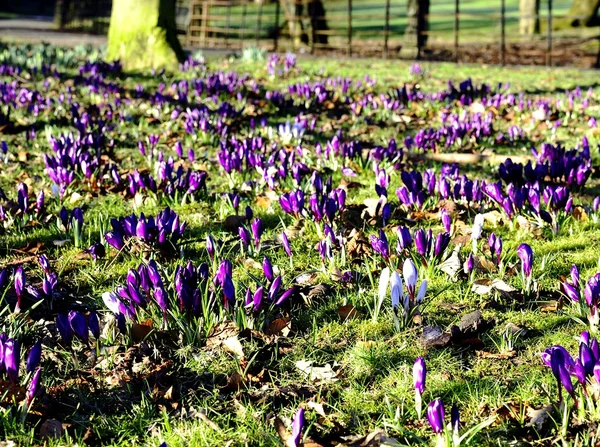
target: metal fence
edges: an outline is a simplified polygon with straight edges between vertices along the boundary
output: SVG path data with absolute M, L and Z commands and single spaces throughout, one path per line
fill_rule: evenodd
M 416 33 L 421 37 L 410 41 L 406 37 L 406 29 L 411 24 L 407 12 L 407 0 L 324 0 L 322 10 L 306 8 L 292 16 L 281 0 L 177 0 L 178 7 L 177 14 L 182 43 L 189 48 L 210 48 L 239 49 L 251 46 L 263 48 L 270 51 L 292 51 L 316 54 L 342 54 L 374 57 L 437 60 L 499 64 L 565 65 L 598 68 L 600 60 L 600 27 L 589 27 L 556 29 L 555 25 L 566 20 L 572 21 L 580 18 L 567 15 L 571 0 L 542 0 L 537 16 L 525 16 L 519 12 L 519 0 L 431 0 L 426 19 L 427 27 L 417 26 Z M 518 26 L 523 19 L 535 20 L 539 33 L 522 36 Z M 291 21 L 306 30 L 300 42 L 292 32 Z M 77 4 L 97 3 L 110 4 L 110 0 L 80 0 Z M 104 19 L 107 27 L 110 7 Z M 307 0 L 296 0 L 306 6 Z M 417 48 L 411 48 L 413 41 Z

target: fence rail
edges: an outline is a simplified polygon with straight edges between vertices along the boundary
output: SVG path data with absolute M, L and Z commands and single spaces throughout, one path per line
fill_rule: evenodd
M 302 11 L 295 11 L 291 16 L 282 0 L 177 0 L 177 22 L 182 42 L 188 48 L 212 47 L 236 50 L 251 46 L 259 46 L 270 51 L 296 51 L 369 56 L 373 57 L 442 60 L 505 64 L 572 65 L 600 68 L 600 27 L 553 29 L 553 25 L 561 22 L 583 20 L 583 16 L 569 15 L 570 0 L 542 0 L 538 14 L 520 14 L 518 0 L 430 0 L 430 10 L 423 16 L 428 27 L 417 24 L 415 42 L 416 52 L 405 52 L 413 44 L 404 35 L 411 22 L 407 12 L 407 0 L 323 0 L 321 12 L 307 5 L 313 0 L 295 0 L 303 5 Z M 106 32 L 109 20 L 111 0 L 71 0 L 72 9 L 64 28 L 83 28 L 93 32 Z M 520 23 L 527 20 L 535 22 L 538 34 L 520 35 Z M 293 31 L 302 28 L 301 34 Z

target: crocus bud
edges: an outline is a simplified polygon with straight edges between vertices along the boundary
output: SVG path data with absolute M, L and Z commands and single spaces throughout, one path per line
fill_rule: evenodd
M 410 294 L 414 296 L 414 294 L 418 277 L 418 271 L 411 259 L 407 258 L 404 262 L 403 267 L 403 274 L 405 282 Z
M 445 232 L 450 233 L 452 221 L 450 216 L 446 210 L 447 209 L 442 209 L 440 213 L 441 220 L 443 227 L 444 225 Z
M 293 419 L 292 424 L 292 430 L 291 439 L 294 446 L 299 447 L 302 436 L 302 430 L 304 422 L 304 410 L 301 408 L 299 408 L 296 413 Z
M 413 379 L 414 387 L 420 394 L 424 393 L 426 381 L 426 367 L 425 362 L 423 357 L 418 357 L 415 361 L 413 368 Z
M 88 339 L 88 327 L 87 322 L 84 316 L 80 312 L 74 311 L 69 311 L 68 318 L 69 324 L 74 334 L 82 340 L 87 341 Z
M 117 232 L 107 232 L 104 236 L 105 239 L 107 243 L 113 247 L 118 250 L 120 250 L 125 246 L 124 242 L 122 234 L 121 234 Z
M 95 339 L 99 339 L 100 335 L 100 329 L 98 316 L 96 312 L 93 311 L 89 314 L 88 319 L 88 324 L 90 331 L 94 337 Z
M 279 297 L 275 303 L 276 306 L 279 306 L 283 304 L 296 290 L 293 286 L 292 288 L 288 289 Z
M 26 369 L 28 373 L 32 372 L 38 367 L 41 360 L 42 347 L 41 342 L 38 341 L 30 350 L 27 358 L 26 365 Z
M 15 292 L 19 300 L 20 300 L 21 296 L 22 296 L 26 280 L 26 278 L 23 267 L 22 266 L 18 266 L 14 274 L 14 282 Z
M 263 260 L 263 265 L 262 263 L 264 275 L 268 279 L 266 280 L 272 281 L 274 277 L 274 275 L 272 265 L 268 257 L 265 256 Z
M 261 219 L 259 218 L 255 218 L 252 222 L 251 227 L 255 246 L 258 250 L 258 248 L 260 244 L 260 240 L 264 230 L 264 227 Z
M 291 248 L 290 243 L 287 236 L 285 232 L 282 232 L 281 237 L 283 247 L 287 255 L 291 258 L 292 256 L 292 252 Z
M 15 383 L 18 381 L 20 362 L 20 346 L 18 341 L 14 339 L 8 339 L 3 343 L 4 349 L 4 365 L 7 375 L 11 382 Z
M 454 433 L 458 433 L 458 432 L 460 428 L 460 414 L 458 406 L 455 403 L 452 407 L 451 412 L 451 426 Z
M 35 372 L 31 380 L 30 384 L 26 393 L 27 399 L 27 404 L 30 405 L 38 391 L 40 382 L 42 369 L 39 366 L 35 371 Z
M 155 260 L 150 260 L 148 263 L 148 275 L 152 283 L 153 287 L 157 288 L 162 287 L 163 284 L 162 279 L 159 273 L 157 264 L 156 264 Z
M 251 236 L 249 231 L 244 227 L 239 227 L 238 229 L 238 233 L 242 242 L 242 244 L 246 247 L 250 245 L 251 240 Z
M 252 300 L 254 311 L 257 312 L 260 308 L 263 298 L 264 294 L 264 290 L 263 287 L 259 287 L 254 294 Z
M 402 296 L 402 291 L 403 285 L 401 277 L 395 270 L 391 276 L 390 281 L 391 295 L 392 309 L 396 312 L 400 304 L 400 300 Z
M 211 259 L 212 262 L 214 260 L 216 245 L 214 240 L 210 234 L 209 233 L 206 237 L 206 249 L 210 259 Z
M 102 294 L 102 299 L 106 307 L 110 310 L 115 314 L 121 313 L 120 312 L 120 307 L 121 303 L 117 295 L 113 292 L 106 292 Z
M 464 266 L 465 272 L 466 274 L 470 274 L 474 269 L 474 257 L 471 251 L 468 256 Z
M 483 228 L 484 220 L 484 216 L 481 214 L 477 214 L 474 220 L 474 224 L 471 233 L 471 238 L 473 247 L 473 251 L 475 251 L 477 247 L 477 240 L 481 237 Z
M 442 401 L 438 398 L 433 401 L 428 405 L 427 412 L 427 417 L 430 424 L 435 434 L 439 434 L 443 432 L 444 428 L 444 422 L 445 414 L 444 407 Z
M 527 278 L 531 277 L 533 260 L 533 252 L 531 248 L 528 244 L 524 243 L 518 247 L 517 252 L 518 257 L 521 259 L 523 271 Z
M 40 255 L 42 256 L 39 256 L 38 261 L 45 273 L 49 273 L 50 271 L 50 266 L 48 258 L 44 255 Z

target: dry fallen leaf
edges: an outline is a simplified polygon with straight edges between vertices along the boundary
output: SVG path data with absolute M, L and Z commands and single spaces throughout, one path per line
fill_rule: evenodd
M 344 320 L 348 320 L 355 319 L 360 317 L 360 313 L 357 310 L 353 305 L 349 304 L 350 305 L 341 306 L 338 310 L 338 315 Z
M 63 427 L 61 422 L 55 419 L 47 419 L 40 427 L 39 436 L 43 439 L 47 440 L 48 439 L 53 439 L 60 438 L 63 433 Z
M 150 318 L 143 322 L 137 323 L 133 323 L 131 330 L 132 337 L 135 342 L 139 342 L 145 339 L 150 332 L 151 332 L 153 328 L 153 324 Z
M 222 343 L 226 350 L 234 354 L 240 358 L 240 359 L 244 359 L 244 353 L 243 348 L 237 336 L 237 335 L 225 339 Z
M 291 325 L 290 318 L 287 317 L 283 318 L 279 318 L 273 321 L 266 327 L 265 332 L 268 335 L 279 335 L 284 337 L 288 336 L 291 330 Z
M 295 366 L 311 380 L 320 382 L 323 381 L 328 382 L 336 380 L 337 374 L 333 369 L 332 364 L 326 364 L 322 367 L 313 366 L 314 361 L 300 360 L 295 363 Z M 333 362 L 333 366 L 337 366 L 337 362 Z

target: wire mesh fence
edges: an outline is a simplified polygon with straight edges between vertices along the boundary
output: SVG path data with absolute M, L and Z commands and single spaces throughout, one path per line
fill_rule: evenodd
M 519 0 L 431 0 L 421 23 L 409 13 L 409 0 L 209 0 L 177 0 L 177 24 L 182 43 L 189 48 L 214 48 L 235 49 L 258 47 L 271 51 L 291 51 L 318 54 L 341 54 L 374 57 L 437 60 L 501 64 L 567 65 L 598 68 L 600 57 L 600 30 L 599 26 L 581 27 L 559 26 L 567 21 L 579 21 L 581 17 L 569 15 L 571 0 L 541 0 L 537 14 L 524 12 L 519 7 Z M 106 32 L 110 15 L 111 0 L 70 0 L 75 4 L 64 27 L 95 32 Z

